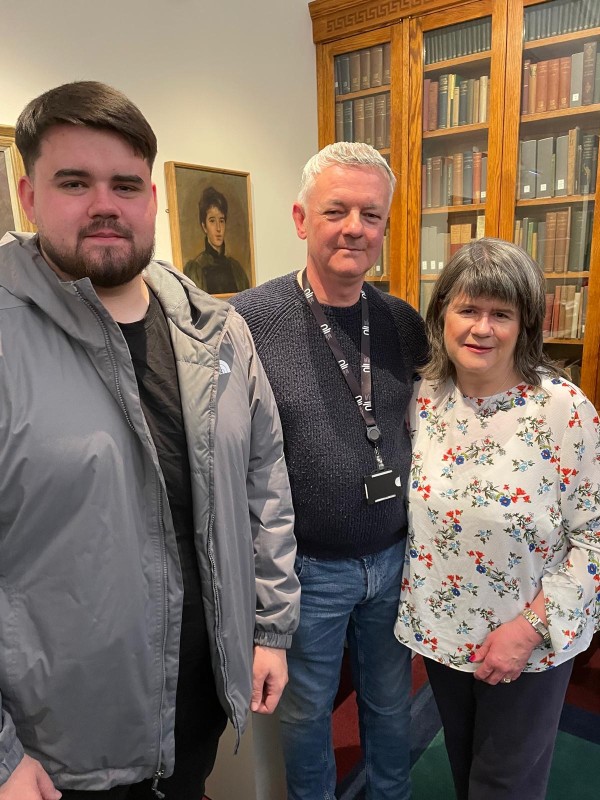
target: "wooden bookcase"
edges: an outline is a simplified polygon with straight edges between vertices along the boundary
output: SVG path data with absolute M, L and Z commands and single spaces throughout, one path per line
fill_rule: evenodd
M 573 379 L 600 405 L 600 217 L 594 211 L 600 183 L 598 140 L 600 123 L 600 3 L 582 0 L 316 0 L 309 4 L 317 53 L 317 80 L 320 147 L 340 139 L 371 140 L 387 159 L 398 178 L 382 262 L 368 279 L 423 310 L 437 275 L 452 252 L 463 243 L 482 234 L 519 242 L 542 264 L 547 275 L 548 311 L 546 345 L 553 357 L 570 367 Z M 389 57 L 386 78 L 372 88 L 366 76 L 367 51 L 378 65 L 379 53 L 385 48 Z M 387 94 L 387 122 L 378 121 L 379 136 L 375 142 L 369 107 L 375 99 L 381 116 Z M 573 76 L 566 101 L 556 100 L 557 72 L 566 87 L 567 61 Z M 579 68 L 583 72 L 579 92 L 576 78 Z

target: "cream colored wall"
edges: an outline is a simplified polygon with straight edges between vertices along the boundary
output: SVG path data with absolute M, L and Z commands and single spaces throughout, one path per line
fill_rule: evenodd
M 252 183 L 256 274 L 259 283 L 304 264 L 305 247 L 296 237 L 291 218 L 291 206 L 297 190 L 301 168 L 317 146 L 315 55 L 307 0 L 101 0 L 2 0 L 2 43 L 0 47 L 0 124 L 13 125 L 25 103 L 47 89 L 71 80 L 90 79 L 104 81 L 124 91 L 141 108 L 157 134 L 159 149 L 154 175 L 158 190 L 157 257 L 172 260 L 163 165 L 170 160 L 250 172 Z

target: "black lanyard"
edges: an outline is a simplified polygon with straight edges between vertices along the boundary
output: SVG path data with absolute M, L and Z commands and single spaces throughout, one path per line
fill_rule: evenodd
M 379 449 L 382 437 L 372 412 L 372 386 L 370 352 L 370 335 L 368 301 L 363 288 L 361 288 L 361 380 L 360 385 L 351 369 L 339 343 L 309 283 L 304 269 L 301 276 L 303 290 L 309 306 L 339 366 L 343 376 L 357 404 L 366 426 L 366 435 L 369 442 L 373 445 L 378 468 L 383 469 L 384 465 Z

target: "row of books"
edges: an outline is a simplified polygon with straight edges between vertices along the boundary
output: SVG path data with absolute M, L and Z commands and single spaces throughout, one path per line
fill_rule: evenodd
M 600 103 L 600 53 L 598 53 L 597 41 L 585 43 L 584 49 L 569 56 L 536 62 L 526 59 L 523 63 L 522 103 L 521 110 L 523 115 L 548 112 Z
M 588 297 L 588 288 L 587 284 L 579 286 L 575 284 L 557 284 L 552 291 L 546 292 L 546 310 L 543 325 L 543 332 L 544 338 L 580 339 L 584 336 L 587 311 Z
M 391 114 L 390 99 L 390 92 L 386 93 L 336 102 L 335 111 L 335 119 L 336 141 L 346 141 L 365 142 L 378 149 L 390 148 L 390 118 Z
M 335 94 L 345 94 L 391 84 L 391 43 L 385 43 L 368 48 L 337 56 L 334 60 L 335 80 Z
M 447 230 L 441 230 L 436 226 L 423 226 L 421 232 L 421 275 L 427 275 L 441 272 L 452 256 L 465 244 L 473 240 L 482 238 L 485 234 L 485 216 L 482 214 L 477 216 L 475 226 L 470 222 L 452 223 Z
M 525 249 L 533 259 L 537 261 L 546 273 L 575 272 L 586 271 L 589 267 L 593 220 L 593 210 L 589 208 L 568 208 L 547 212 L 543 219 L 525 217 L 515 221 L 514 242 Z
M 428 65 L 450 59 L 457 58 L 481 52 L 489 51 L 491 47 L 491 17 L 485 18 L 457 24 L 425 33 L 424 38 L 424 64 Z
M 370 278 L 380 278 L 385 279 L 389 276 L 390 254 L 390 239 L 388 229 L 384 235 L 382 250 L 375 264 L 366 272 L 365 277 Z
M 583 194 L 593 194 L 596 189 L 596 180 L 598 161 L 599 138 L 596 133 L 583 132 L 577 125 L 566 134 L 556 137 L 548 137 L 538 140 L 524 140 L 519 142 L 519 199 L 539 198 Z
M 423 131 L 432 131 L 476 123 L 484 123 L 488 122 L 489 106 L 489 75 L 483 75 L 478 78 L 463 79 L 458 75 L 453 73 L 441 74 L 438 80 L 425 79 L 423 91 Z
M 525 9 L 524 20 L 524 32 L 526 41 L 530 41 L 588 29 L 600 26 L 600 3 L 596 0 L 555 0 L 541 5 L 531 6 Z
M 485 202 L 487 193 L 487 154 L 474 147 L 470 150 L 445 156 L 434 156 L 426 158 L 422 166 L 422 208 L 434 208 Z

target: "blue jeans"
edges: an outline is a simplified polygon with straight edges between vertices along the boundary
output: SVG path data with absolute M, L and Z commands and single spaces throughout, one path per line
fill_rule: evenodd
M 404 549 L 404 541 L 382 552 L 357 559 L 324 560 L 301 556 L 296 558 L 296 568 L 302 588 L 300 622 L 288 654 L 289 681 L 279 706 L 288 789 L 288 800 L 334 800 L 336 772 L 332 742 L 331 715 L 339 682 L 344 643 L 347 638 L 359 713 L 360 738 L 365 760 L 366 800 L 407 800 L 410 796 L 410 745 L 409 741 L 411 684 L 410 651 L 396 640 L 393 633 L 399 597 Z

